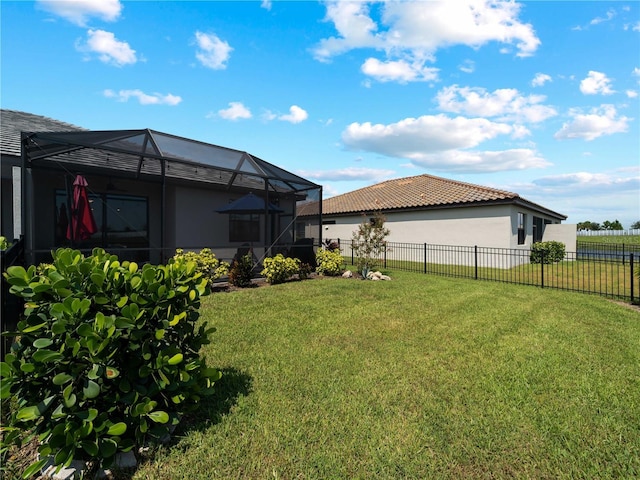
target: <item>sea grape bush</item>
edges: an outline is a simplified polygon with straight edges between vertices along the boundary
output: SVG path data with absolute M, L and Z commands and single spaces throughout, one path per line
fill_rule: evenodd
M 278 254 L 273 257 L 266 257 L 263 261 L 263 269 L 261 273 L 266 279 L 267 283 L 274 284 L 282 283 L 288 280 L 294 275 L 300 272 L 301 263 L 299 259 L 285 257 L 281 254 Z
M 344 261 L 339 248 L 320 248 L 316 253 L 317 266 L 316 270 L 319 275 L 336 276 L 342 274 Z
M 208 248 L 204 248 L 198 253 L 191 251 L 186 252 L 182 249 L 176 249 L 176 254 L 174 255 L 174 259 L 181 259 L 194 262 L 196 265 L 196 270 L 211 282 L 212 282 L 225 275 L 228 273 L 230 267 L 229 263 L 218 260 L 213 252 Z
M 24 317 L 18 324 L 13 345 L 0 366 L 0 399 L 12 399 L 16 406 L 10 414 L 10 426 L 33 432 L 41 442 L 39 453 L 43 460 L 30 466 L 25 475 L 36 472 L 50 455 L 56 465 L 67 465 L 74 459 L 98 459 L 103 466 L 110 465 L 116 454 L 164 437 L 183 414 L 195 408 L 202 397 L 213 393 L 214 382 L 221 377 L 218 371 L 207 366 L 199 351 L 214 330 L 197 324 L 201 297 L 210 293 L 208 282 L 196 268 L 196 264 L 181 258 L 171 259 L 167 265 L 139 267 L 135 262 L 122 261 L 100 249 L 94 249 L 92 256 L 86 257 L 76 250 L 60 249 L 53 253 L 53 262 L 40 268 L 15 266 L 8 268 L 4 275 L 13 293 L 25 301 Z M 5 442 L 15 441 L 20 436 L 12 430 Z
M 546 242 L 534 242 L 531 248 L 530 259 L 531 264 L 539 264 L 541 263 L 548 264 L 560 262 L 564 259 L 566 252 L 564 243 L 556 241 L 548 241 Z

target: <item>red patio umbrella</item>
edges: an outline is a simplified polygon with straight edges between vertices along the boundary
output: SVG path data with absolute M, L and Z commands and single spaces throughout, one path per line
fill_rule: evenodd
M 74 241 L 85 240 L 91 237 L 98 229 L 90 206 L 86 189 L 88 183 L 82 175 L 77 175 L 73 184 L 73 199 L 71 207 L 71 216 L 67 231 L 67 238 Z

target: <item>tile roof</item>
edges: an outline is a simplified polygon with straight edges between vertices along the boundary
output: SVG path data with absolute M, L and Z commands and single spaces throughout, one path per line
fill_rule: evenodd
M 20 157 L 21 153 L 21 131 L 32 132 L 49 132 L 72 131 L 81 131 L 86 129 L 71 124 L 46 117 L 29 113 L 19 111 L 4 109 L 0 109 L 0 153 L 3 155 L 11 155 Z
M 391 210 L 418 209 L 458 206 L 466 206 L 491 203 L 521 203 L 538 210 L 543 210 L 552 215 L 562 218 L 567 218 L 562 215 L 528 201 L 516 193 L 443 178 L 426 174 L 390 180 L 323 200 L 322 205 L 322 211 L 323 215 L 369 212 L 376 210 L 386 211 Z
M 372 210 L 410 209 L 416 208 L 465 204 L 479 202 L 486 202 L 506 200 L 518 198 L 518 194 L 510 192 L 424 174 L 416 176 L 394 179 L 323 200 L 323 214 L 332 214 L 371 211 Z

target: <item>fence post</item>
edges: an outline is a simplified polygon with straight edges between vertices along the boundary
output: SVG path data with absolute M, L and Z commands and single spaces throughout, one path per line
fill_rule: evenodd
M 631 303 L 634 303 L 634 256 L 632 251 L 630 254 L 630 281 L 631 293 L 630 297 Z
M 545 263 L 544 250 L 541 250 L 541 288 L 544 288 L 544 267 Z
M 474 264 L 475 268 L 474 277 L 477 281 L 478 278 L 478 246 L 476 245 L 474 245 Z
M 354 241 L 352 238 L 351 245 L 351 264 L 353 267 L 354 263 Z
M 423 268 L 424 272 L 422 273 L 426 274 L 427 272 L 427 244 L 425 241 L 424 246 L 424 261 Z
M 385 241 L 384 248 L 384 260 L 383 262 L 384 266 L 383 268 L 387 269 L 387 245 Z

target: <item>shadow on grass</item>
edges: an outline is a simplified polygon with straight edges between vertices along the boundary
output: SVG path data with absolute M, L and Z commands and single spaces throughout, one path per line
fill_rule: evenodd
M 228 414 L 236 403 L 239 397 L 248 395 L 252 389 L 252 377 L 246 373 L 231 367 L 219 369 L 222 373 L 222 378 L 215 383 L 215 389 L 213 395 L 202 398 L 196 411 L 186 414 L 176 429 L 175 438 L 188 434 L 190 430 L 203 430 L 220 422 L 222 418 Z

